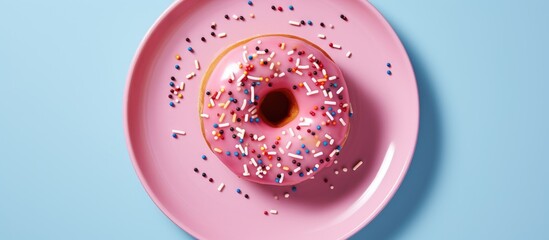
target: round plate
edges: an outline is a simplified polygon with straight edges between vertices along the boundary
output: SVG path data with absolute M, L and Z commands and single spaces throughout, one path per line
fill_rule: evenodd
M 326 239 L 347 238 L 371 221 L 387 203 L 399 186 L 410 164 L 417 136 L 419 119 L 419 103 L 414 73 L 404 48 L 390 26 L 371 4 L 361 0 L 343 1 L 315 0 L 293 2 L 294 10 L 289 10 L 287 1 L 280 1 L 284 11 L 272 10 L 270 5 L 256 0 L 252 7 L 242 0 L 212 1 L 185 0 L 175 2 L 156 22 L 146 36 L 137 52 L 128 77 L 125 100 L 125 126 L 127 142 L 135 170 L 149 195 L 162 211 L 176 224 L 198 239 L 254 239 L 319 238 Z M 208 148 L 201 134 L 198 112 L 199 89 L 203 72 L 215 55 L 236 41 L 257 35 L 273 33 L 292 34 L 312 41 L 326 51 L 341 68 L 347 82 L 354 112 L 351 122 L 351 132 L 336 164 L 295 187 L 263 186 L 240 179 L 227 169 Z M 169 96 L 171 76 L 176 77 L 176 86 L 185 83 L 182 100 L 171 108 Z M 303 20 L 312 20 L 312 26 L 292 26 L 288 22 Z M 174 129 L 185 131 L 186 135 L 171 136 Z M 195 69 L 194 59 L 200 60 L 201 70 Z M 342 49 L 329 48 L 329 42 L 340 45 Z M 243 16 L 245 20 L 232 19 L 233 14 Z M 263 214 L 272 209 L 278 210 L 278 214 Z M 357 170 L 352 169 L 360 160 L 363 164 Z M 192 71 L 197 75 L 191 79 L 185 77 Z M 217 23 L 216 31 L 211 28 L 212 21 Z M 225 186 L 222 192 L 217 190 L 222 182 Z M 318 34 L 325 34 L 327 39 L 319 39 Z M 347 21 L 341 19 L 340 14 L 345 14 Z M 202 160 L 201 155 L 207 155 L 207 160 Z M 180 55 L 182 59 L 177 61 L 175 55 Z M 216 33 L 217 38 L 210 35 L 212 31 Z M 222 33 L 227 33 L 226 37 L 218 37 Z M 195 52 L 187 51 L 191 46 Z M 224 18 L 228 13 L 230 20 Z M 235 191 L 241 189 L 241 195 Z

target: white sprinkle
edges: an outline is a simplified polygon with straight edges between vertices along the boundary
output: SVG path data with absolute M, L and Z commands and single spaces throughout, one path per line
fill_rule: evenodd
M 303 156 L 292 153 L 288 153 L 288 156 L 299 159 L 303 159 Z
M 264 79 L 261 77 L 252 76 L 248 75 L 247 78 L 251 80 L 254 80 L 259 81 Z
M 283 72 L 279 74 L 278 77 L 282 77 L 285 76 L 285 73 Z
M 256 167 L 258 167 L 257 163 L 254 158 L 249 159 L 251 160 L 252 164 Z
M 316 78 L 312 77 L 311 80 L 312 82 L 317 83 L 317 82 Z
M 219 34 L 218 35 L 219 38 L 223 38 L 227 36 L 228 35 L 224 32 Z
M 247 164 L 243 164 L 244 171 L 242 175 L 245 176 L 250 176 L 250 174 L 247 167 Z
M 186 135 L 186 132 L 181 130 L 172 130 L 172 134 L 173 133 L 180 135 Z
M 263 55 L 267 53 L 264 51 L 256 51 L 256 54 L 261 55 Z
M 196 73 L 192 72 L 186 75 L 187 80 L 188 79 L 192 79 L 195 75 L 195 74 Z
M 316 69 L 320 69 L 320 66 L 315 62 L 313 62 L 313 66 L 314 65 Z
M 318 37 L 321 39 L 326 39 L 326 36 L 323 34 L 318 34 Z
M 301 167 L 298 167 L 294 169 L 293 172 L 297 172 L 301 170 Z
M 217 190 L 220 192 L 222 192 L 225 186 L 225 185 L 226 184 L 222 183 L 218 186 Z
M 210 98 L 209 100 L 211 105 L 214 106 L 215 106 L 215 101 L 214 103 L 213 99 Z
M 244 152 L 247 156 L 248 154 L 248 147 L 247 146 L 243 149 L 245 150 Z
M 236 20 L 240 19 L 239 18 L 236 14 L 233 14 L 232 17 Z
M 279 147 L 279 152 L 282 154 L 286 153 L 285 152 L 283 149 Z
M 284 196 L 285 198 L 289 198 L 290 194 L 289 193 L 285 193 Z
M 306 95 L 308 96 L 316 94 L 320 93 L 319 92 L 318 90 L 314 90 L 314 91 L 307 92 Z
M 181 82 L 179 88 L 180 86 L 180 88 L 182 92 L 185 88 L 185 82 Z
M 327 69 L 322 69 L 323 76 L 326 76 L 327 75 L 326 70 Z
M 276 155 L 276 151 L 269 151 L 271 152 L 267 152 L 267 155 Z
M 343 118 L 339 118 L 340 123 L 344 126 L 346 126 L 346 123 Z
M 242 104 L 241 109 L 242 110 L 244 110 L 246 106 L 247 102 L 247 101 L 245 98 Z
M 329 156 L 332 157 L 339 151 L 336 149 L 334 149 L 330 154 Z
M 284 173 L 281 173 L 281 176 L 279 180 L 279 183 L 283 183 L 284 177 Z M 272 211 L 274 210 L 271 210 L 271 213 L 273 213 L 273 212 Z M 275 215 L 277 212 L 274 213 Z
M 348 169 L 344 167 L 342 170 L 344 171 L 342 172 L 347 172 L 348 170 Z
M 200 66 L 199 61 L 195 59 L 194 64 L 195 62 L 195 68 L 198 70 L 200 70 Z
M 222 150 L 218 148 L 214 148 L 214 151 L 218 153 L 222 153 Z
M 273 70 L 275 64 L 273 61 L 270 65 L 269 69 L 272 70 Z
M 326 114 L 328 117 L 329 118 L 331 119 L 329 120 L 334 120 L 334 119 L 330 112 L 327 111 Z
M 265 136 L 263 135 L 259 137 L 258 136 L 257 141 L 261 141 L 265 139 Z
M 203 118 L 207 118 L 205 119 L 209 118 L 209 115 L 207 114 L 202 114 L 200 116 Z
M 309 122 L 301 122 L 297 125 L 300 126 L 311 126 L 311 123 Z
M 336 92 L 336 94 L 340 94 L 344 89 L 344 87 L 340 87 Z
M 245 122 L 248 122 L 249 114 L 245 114 Z
M 329 134 L 325 134 L 325 137 L 328 139 L 332 139 L 332 138 Z
M 222 113 L 220 117 L 218 122 L 223 122 L 224 116 L 225 118 L 225 113 Z
M 291 50 L 287 52 L 287 55 L 292 55 L 294 52 L 294 50 Z
M 257 42 L 258 45 L 262 43 L 261 39 L 260 41 L 259 39 Z
M 331 76 L 327 79 L 331 81 L 333 80 L 336 80 L 337 78 L 337 76 Z
M 317 153 L 316 153 L 312 156 L 317 157 L 324 155 L 323 154 L 323 152 L 319 152 Z
M 333 98 L 333 94 L 331 90 L 329 93 L 328 91 L 328 94 L 329 98 Z
M 329 145 L 333 145 L 335 141 L 335 139 L 331 139 L 329 143 L 331 144 Z
M 299 135 L 296 137 L 300 140 L 302 140 L 303 137 L 300 135 Z
M 289 149 L 292 143 L 291 141 L 288 141 L 286 145 L 286 149 Z
M 352 169 L 354 171 L 355 171 L 364 163 L 362 161 L 358 161 L 360 162 L 356 163 Z
M 291 21 L 290 19 L 289 23 L 290 25 L 297 26 L 301 26 L 301 23 L 297 21 Z
M 329 105 L 336 105 L 338 104 L 334 101 L 324 101 L 324 104 Z
M 248 61 L 247 57 L 246 54 L 247 56 L 247 51 L 243 51 L 242 56 L 245 63 L 249 62 Z
M 298 70 L 297 70 L 296 69 L 295 73 L 301 76 L 304 74 L 300 71 Z
M 255 98 L 254 86 L 251 86 L 251 102 L 254 102 Z
M 309 93 L 311 90 L 312 89 L 308 86 L 307 82 L 303 82 L 303 84 Z
M 239 144 L 234 147 L 238 149 L 239 149 L 241 153 L 244 153 L 244 149 L 243 149 L 241 144 Z
M 347 58 L 350 58 L 352 55 L 351 51 L 348 51 L 346 55 Z
M 337 49 L 341 49 L 342 48 L 341 45 L 336 44 L 332 44 L 332 48 Z
M 292 128 L 289 128 L 290 135 L 293 137 L 294 135 L 295 137 L 295 135 Z
M 218 125 L 218 127 L 223 128 L 224 127 L 228 127 L 229 125 L 228 121 L 227 123 L 222 123 Z
M 300 64 L 300 58 L 297 58 L 295 64 L 295 66 L 299 66 Z
M 271 214 L 276 215 L 278 214 L 278 211 L 273 209 L 269 211 Z
M 249 112 L 253 111 L 256 107 L 254 104 L 253 106 L 248 109 L 248 113 Z
M 284 42 L 280 45 L 280 47 L 283 51 L 284 50 L 286 45 Z
M 323 92 L 324 97 L 328 97 L 327 91 L 324 89 Z

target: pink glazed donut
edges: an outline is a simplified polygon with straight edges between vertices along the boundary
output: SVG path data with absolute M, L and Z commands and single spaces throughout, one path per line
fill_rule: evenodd
M 308 41 L 292 35 L 263 35 L 238 42 L 222 52 L 211 64 L 203 79 L 199 107 L 203 135 L 210 148 L 227 167 L 238 176 L 247 180 L 263 184 L 276 185 L 293 185 L 310 178 L 333 163 L 342 148 L 350 129 L 349 120 L 352 114 L 347 87 L 340 69 L 322 49 Z

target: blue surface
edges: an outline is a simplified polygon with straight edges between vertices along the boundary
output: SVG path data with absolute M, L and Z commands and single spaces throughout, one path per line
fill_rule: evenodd
M 548 179 L 549 159 L 543 151 L 549 148 L 549 80 L 543 71 L 549 67 L 549 18 L 547 1 L 478 1 L 466 0 L 434 1 L 374 0 L 375 4 L 397 31 L 409 53 L 417 74 L 421 101 L 421 124 L 416 156 L 402 187 L 382 214 L 353 239 L 548 239 L 549 194 Z M 171 1 L 90 1 L 37 1 L 33 2 L 0 0 L 0 239 L 184 239 L 190 237 L 167 219 L 151 201 L 137 179 L 126 151 L 122 125 L 122 100 L 126 74 L 136 48 L 149 27 Z

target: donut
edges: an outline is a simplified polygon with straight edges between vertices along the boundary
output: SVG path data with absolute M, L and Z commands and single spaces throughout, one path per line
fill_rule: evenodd
M 347 87 L 340 69 L 322 49 L 307 40 L 295 36 L 294 35 L 263 35 L 243 40 L 229 47 L 218 55 L 210 65 L 202 80 L 199 105 L 199 111 L 203 136 L 210 149 L 231 171 L 241 178 L 262 184 L 275 185 L 293 185 L 311 178 L 323 169 L 332 165 L 342 148 L 350 130 L 350 118 L 352 114 Z

